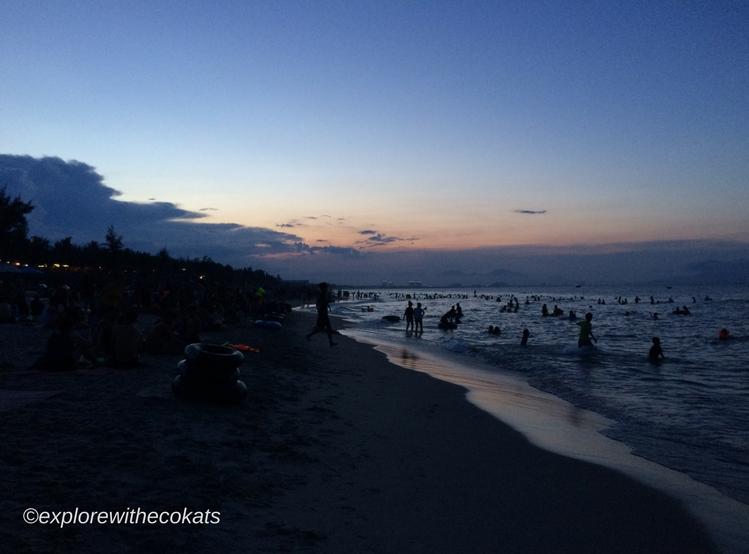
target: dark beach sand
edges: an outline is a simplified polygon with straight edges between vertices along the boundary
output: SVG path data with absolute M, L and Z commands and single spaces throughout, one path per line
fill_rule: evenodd
M 145 366 L 132 370 L 94 369 L 61 374 L 24 369 L 39 351 L 40 331 L 26 327 L 0 327 L 0 414 L 3 430 L 0 451 L 0 550 L 4 552 L 264 552 L 287 551 L 348 552 L 713 552 L 711 542 L 700 526 L 676 501 L 611 470 L 549 453 L 530 445 L 522 435 L 465 401 L 463 389 L 389 364 L 383 354 L 339 335 L 335 349 L 320 334 L 307 343 L 303 336 L 312 320 L 295 313 L 280 333 L 241 327 L 208 336 L 216 341 L 232 340 L 261 346 L 261 354 L 249 354 L 241 372 L 251 394 L 238 408 L 187 404 L 175 401 L 169 387 L 179 356 L 147 356 Z M 218 525 L 46 526 L 23 524 L 22 513 L 28 507 L 51 510 L 179 510 L 219 510 L 222 518 Z

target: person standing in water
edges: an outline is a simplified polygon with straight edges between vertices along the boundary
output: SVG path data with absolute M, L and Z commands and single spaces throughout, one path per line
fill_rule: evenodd
M 426 308 L 423 308 L 421 303 L 417 303 L 417 305 L 413 313 L 415 323 L 415 327 L 414 329 L 416 333 L 423 333 L 423 318 L 425 314 Z
M 659 337 L 652 337 L 652 345 L 649 351 L 649 360 L 652 362 L 657 362 L 660 360 L 665 358 L 661 345 Z
M 320 291 L 316 305 L 317 311 L 317 319 L 315 327 L 310 333 L 306 335 L 307 340 L 310 340 L 313 335 L 324 330 L 327 333 L 329 341 L 331 347 L 335 345 L 332 337 L 335 332 L 333 329 L 330 321 L 328 312 L 329 308 L 329 297 L 328 284 L 323 282 L 319 284 Z
M 528 339 L 530 335 L 529 329 L 525 328 L 524 328 L 522 333 L 521 346 L 527 346 Z
M 410 299 L 404 313 L 404 318 L 406 321 L 406 332 L 414 331 L 414 310 L 412 302 Z
M 592 346 L 591 338 L 593 342 L 597 342 L 597 339 L 594 335 L 592 331 L 592 322 L 593 314 L 589 312 L 585 314 L 585 320 L 577 323 L 580 328 L 579 338 L 578 343 L 578 347 L 581 348 L 585 346 Z

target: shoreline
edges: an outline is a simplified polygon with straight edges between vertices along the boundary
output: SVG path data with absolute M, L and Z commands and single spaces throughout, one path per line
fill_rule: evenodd
M 389 363 L 384 354 L 342 335 L 333 349 L 322 336 L 303 339 L 314 318 L 294 312 L 280 331 L 262 330 L 247 324 L 204 335 L 206 342 L 242 342 L 260 347 L 260 353 L 248 355 L 240 372 L 250 391 L 246 402 L 234 407 L 177 402 L 169 388 L 179 356 L 145 356 L 143 365 L 126 371 L 102 368 L 69 372 L 46 372 L 27 369 L 23 362 L 40 348 L 32 330 L 9 330 L 0 340 L 4 349 L 0 389 L 26 393 L 4 411 L 5 447 L 0 453 L 0 487 L 7 491 L 0 501 L 0 539 L 11 551 L 120 552 L 182 549 L 186 552 L 226 551 L 389 552 L 715 552 L 708 534 L 677 500 L 607 468 L 554 454 L 531 445 L 520 433 L 466 401 L 464 389 Z M 219 526 L 36 526 L 23 524 L 20 514 L 28 507 L 53 510 L 182 509 L 221 511 Z
M 486 364 L 476 359 L 459 356 L 453 353 L 415 346 L 405 341 L 401 343 L 392 342 L 357 331 L 355 325 L 348 325 L 343 329 L 346 335 L 385 354 L 390 362 L 408 370 L 425 373 L 437 379 L 465 388 L 465 400 L 519 432 L 537 447 L 575 459 L 593 463 L 618 471 L 681 501 L 708 529 L 724 552 L 741 552 L 749 540 L 749 506 L 722 493 L 711 486 L 696 480 L 686 474 L 635 454 L 627 444 L 606 436 L 603 432 L 614 422 L 599 414 L 579 407 L 550 393 L 535 388 L 520 376 Z

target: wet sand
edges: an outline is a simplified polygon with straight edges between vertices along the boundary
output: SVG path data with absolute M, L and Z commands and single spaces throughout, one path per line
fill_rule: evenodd
M 0 451 L 0 543 L 7 552 L 128 552 L 132 551 L 243 552 L 712 552 L 713 548 L 705 532 L 677 501 L 610 469 L 547 452 L 530 444 L 522 435 L 466 401 L 464 389 L 390 364 L 383 354 L 340 335 L 333 349 L 322 334 L 307 342 L 303 336 L 313 320 L 295 312 L 280 333 L 244 326 L 205 336 L 217 342 L 234 341 L 260 346 L 260 354 L 248 354 L 241 374 L 250 391 L 246 402 L 234 408 L 176 402 L 169 387 L 179 356 L 146 356 L 144 366 L 132 370 L 94 369 L 58 374 L 26 369 L 39 351 L 39 329 L 0 326 L 0 413 L 3 419 L 3 445 Z M 219 510 L 221 522 L 215 525 L 40 526 L 23 524 L 22 513 L 27 508 L 58 510 Z

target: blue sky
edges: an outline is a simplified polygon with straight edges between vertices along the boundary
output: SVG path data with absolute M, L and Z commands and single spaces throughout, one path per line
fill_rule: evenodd
M 670 239 L 748 239 L 749 155 L 749 5 L 745 2 L 316 2 L 5 2 L 0 56 L 0 153 L 76 159 L 91 165 L 128 201 L 170 201 L 189 211 L 208 208 L 206 221 L 285 230 L 276 226 L 323 213 L 346 222 L 336 226 L 299 225 L 294 231 L 304 241 L 352 248 L 360 230 L 373 228 L 388 236 L 409 239 L 380 245 L 384 248 L 460 249 L 525 244 L 559 245 Z M 546 210 L 546 214 L 518 214 L 522 210 Z

